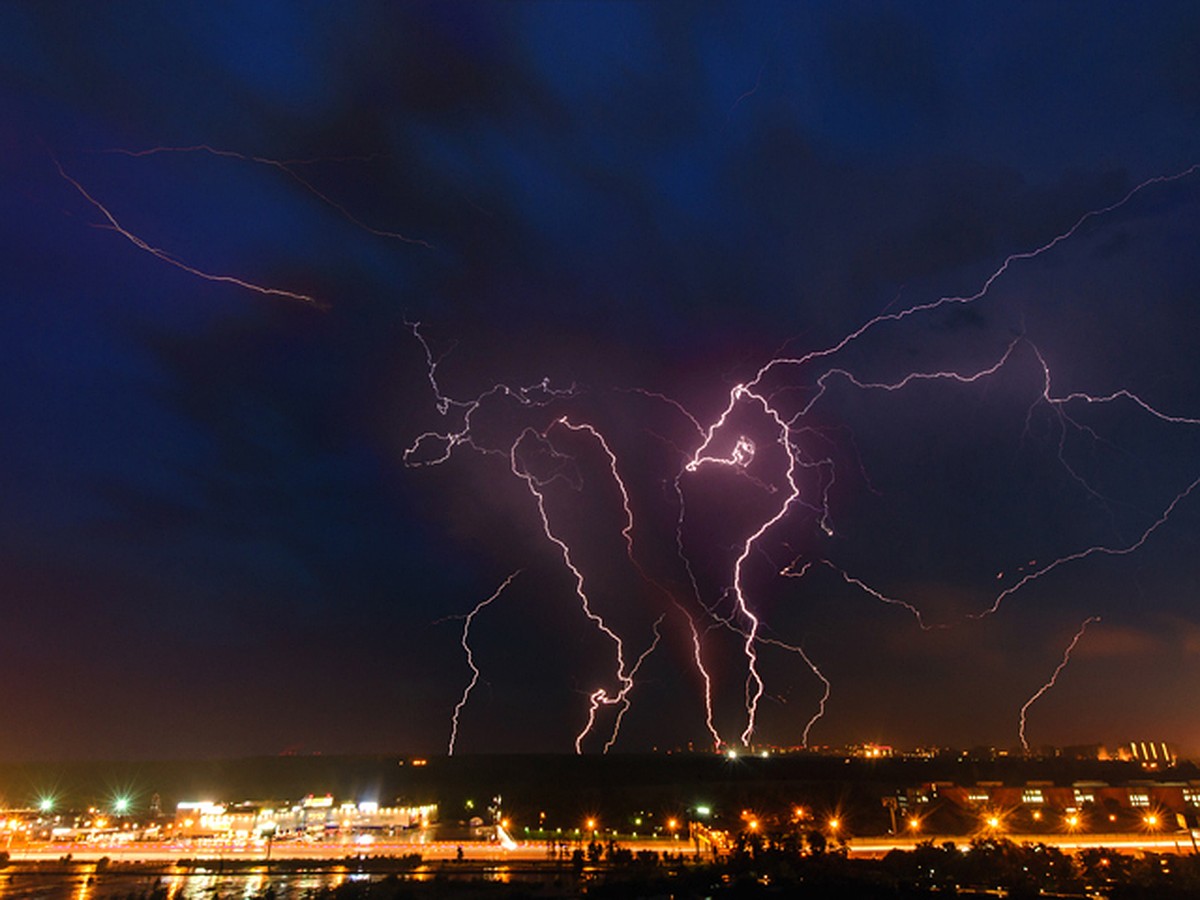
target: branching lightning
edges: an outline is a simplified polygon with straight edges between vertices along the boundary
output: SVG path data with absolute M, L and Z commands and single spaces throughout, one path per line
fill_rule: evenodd
M 1044 370 L 1044 388 L 1038 401 L 1053 410 L 1064 428 L 1087 430 L 1070 416 L 1069 406 L 1127 401 L 1162 422 L 1180 425 L 1200 425 L 1196 418 L 1163 412 L 1133 392 L 1121 389 L 1102 396 L 1076 392 L 1061 397 L 1052 394 L 1050 367 L 1036 345 L 1024 336 L 1011 340 L 1000 355 L 988 364 L 966 371 L 947 370 L 911 371 L 892 381 L 862 378 L 845 365 L 831 365 L 813 374 L 806 400 L 792 410 L 784 407 L 786 391 L 768 388 L 768 376 L 782 370 L 798 372 L 835 356 L 872 330 L 951 305 L 968 305 L 986 299 L 994 285 L 1013 265 L 1042 256 L 1072 237 L 1091 220 L 1121 208 L 1146 189 L 1192 176 L 1200 167 L 1196 165 L 1176 174 L 1152 178 L 1140 183 L 1114 203 L 1082 214 L 1070 227 L 1036 248 L 1008 255 L 973 294 L 945 297 L 877 315 L 829 346 L 798 356 L 777 356 L 764 363 L 749 381 L 733 386 L 719 415 L 706 425 L 672 397 L 650 390 L 635 391 L 680 413 L 695 431 L 697 443 L 680 451 L 682 465 L 673 482 L 678 504 L 676 543 L 694 597 L 704 617 L 738 634 L 745 663 L 745 723 L 738 740 L 749 746 L 755 734 L 758 708 L 765 689 L 758 648 L 770 644 L 799 654 L 823 687 L 817 710 L 805 726 L 803 741 L 825 712 L 832 685 L 801 647 L 761 634 L 763 622 L 748 593 L 747 566 L 768 535 L 798 505 L 817 511 L 822 532 L 834 535 L 828 492 L 836 473 L 830 457 L 813 457 L 805 447 L 806 419 L 837 379 L 857 390 L 897 392 L 921 381 L 968 385 L 993 376 L 1012 363 L 1017 349 L 1027 346 Z M 778 495 L 774 506 L 738 545 L 727 585 L 716 602 L 705 602 L 682 538 L 688 480 L 710 469 L 724 469 L 743 476 L 748 488 Z M 595 723 L 597 711 L 607 704 L 620 704 L 623 713 L 639 665 L 629 666 L 620 637 L 592 609 L 570 549 L 551 526 L 540 484 L 519 464 L 516 443 L 510 450 L 513 474 L 525 481 L 536 499 L 546 537 L 560 549 L 564 563 L 576 579 L 577 594 L 585 613 L 616 648 L 618 690 L 598 689 L 591 694 L 587 723 L 576 742 L 577 751 Z M 441 412 L 460 411 L 460 428 L 418 436 L 406 458 L 412 464 L 444 463 L 460 445 L 483 452 L 499 452 L 474 442 L 470 419 L 480 405 L 502 394 L 528 405 L 531 389 L 496 385 L 469 402 L 444 398 L 436 383 L 437 360 L 414 327 L 425 350 L 430 380 Z M 1119 546 L 1091 545 L 1038 566 L 996 594 L 987 609 L 969 616 L 977 619 L 997 613 L 1004 601 L 1027 585 L 1061 567 L 1094 555 L 1124 555 L 1138 550 L 1200 483 L 1200 477 L 1176 494 L 1157 519 L 1134 540 Z M 918 603 L 881 591 L 827 558 L 798 559 L 779 573 L 800 578 L 816 564 L 833 571 L 846 584 L 911 615 L 922 630 L 948 627 L 948 623 L 929 623 Z M 618 472 L 618 456 L 597 428 L 561 417 L 543 431 L 525 432 L 544 441 L 551 426 L 587 431 L 602 445 L 608 461 L 608 475 L 619 487 L 626 518 L 622 534 L 630 560 L 648 578 L 634 555 L 632 498 Z M 786 452 L 784 472 L 772 479 L 754 474 L 764 436 L 732 432 L 734 415 L 755 409 L 767 423 L 771 441 Z M 716 747 L 725 743 L 714 724 L 712 681 L 703 661 L 703 634 L 695 619 L 677 600 L 689 624 L 695 665 L 703 681 L 706 724 Z M 800 473 L 815 469 L 829 472 L 817 494 L 804 497 Z M 1068 464 L 1060 444 L 1059 458 L 1071 477 L 1092 490 Z M 419 462 L 415 457 L 432 442 L 441 451 Z M 717 605 L 725 600 L 733 604 L 729 614 L 717 614 Z M 606 748 L 616 740 L 619 716 Z M 539 403 L 555 400 L 542 393 Z
M 435 352 L 418 323 L 407 323 L 421 350 L 438 425 L 415 436 L 401 457 L 407 467 L 441 466 L 465 450 L 503 461 L 508 474 L 529 492 L 544 537 L 571 578 L 575 603 L 612 652 L 611 682 L 588 688 L 584 722 L 573 743 L 580 754 L 591 738 L 607 751 L 616 745 L 642 667 L 660 645 L 665 614 L 659 611 L 647 637 L 626 634 L 596 601 L 600 572 L 589 571 L 562 518 L 568 488 L 582 498 L 582 484 L 594 477 L 616 489 L 622 513 L 620 536 L 630 566 L 687 624 L 691 660 L 703 689 L 704 722 L 715 748 L 730 743 L 716 723 L 713 669 L 705 662 L 711 633 L 738 643 L 737 686 L 744 699 L 735 740 L 749 747 L 755 738 L 766 683 L 759 651 L 770 646 L 799 656 L 822 688 L 814 712 L 803 726 L 803 744 L 826 712 L 833 685 L 801 646 L 773 636 L 753 595 L 754 567 L 778 548 L 784 523 L 807 510 L 826 539 L 837 535 L 830 497 L 838 471 L 833 450 L 817 452 L 816 445 L 834 442 L 819 435 L 813 411 L 830 403 L 832 385 L 861 392 L 899 393 L 920 383 L 945 383 L 948 389 L 984 381 L 1032 356 L 1042 370 L 1042 388 L 1030 408 L 1049 409 L 1059 429 L 1058 458 L 1069 476 L 1094 498 L 1101 495 L 1066 459 L 1067 431 L 1098 438 L 1096 431 L 1078 420 L 1083 407 L 1123 403 L 1164 425 L 1196 427 L 1200 418 L 1162 409 L 1131 390 L 1055 395 L 1050 363 L 1035 343 L 1022 333 L 980 366 L 911 370 L 890 380 L 860 375 L 841 354 L 868 334 L 944 308 L 982 303 L 1010 268 L 1045 255 L 1076 235 L 1091 221 L 1121 209 L 1146 190 L 1194 176 L 1199 163 L 1174 174 L 1146 179 L 1111 204 L 1083 213 L 1068 228 L 1037 247 L 1007 255 L 973 293 L 943 297 L 893 310 L 894 303 L 826 346 L 797 355 L 780 352 L 759 365 L 751 377 L 730 387 L 715 418 L 698 417 L 675 398 L 647 388 L 616 389 L 667 413 L 651 433 L 677 454 L 679 467 L 662 477 L 663 496 L 673 514 L 674 574 L 664 575 L 648 561 L 640 503 L 649 502 L 626 481 L 638 454 L 590 416 L 588 402 L 596 393 L 576 386 L 554 387 L 548 378 L 522 386 L 498 381 L 471 396 L 455 397 L 443 389 L 440 374 L 448 354 Z M 688 545 L 688 498 L 700 483 L 722 478 L 756 502 L 756 519 L 744 526 L 722 560 L 718 584 L 707 583 L 698 562 L 714 549 Z M 1063 567 L 1096 556 L 1124 556 L 1140 550 L 1200 484 L 1198 472 L 1132 540 L 1081 547 L 1038 565 L 995 593 L 987 607 L 966 616 L 973 620 L 995 615 L 1014 594 Z M 202 153 L 267 166 L 283 173 L 353 224 L 374 235 L 431 249 L 429 242 L 370 226 L 298 171 L 313 160 L 277 160 L 197 145 L 119 152 L 134 158 L 167 153 Z M 198 269 L 132 233 L 55 160 L 58 172 L 102 217 L 101 227 L 115 231 L 139 249 L 196 277 L 319 307 L 314 297 Z M 953 624 L 929 621 L 920 598 L 900 598 L 871 584 L 820 552 L 793 553 L 793 562 L 771 572 L 797 580 L 817 571 L 831 571 L 844 584 L 908 615 L 923 632 Z M 515 572 L 464 617 L 461 643 L 472 675 L 453 711 L 448 750 L 454 753 L 461 715 L 481 676 L 468 639 L 476 616 L 501 595 L 520 572 Z M 1053 687 L 1094 616 L 1083 623 L 1051 677 L 1021 708 L 1019 735 L 1026 749 L 1026 714 L 1031 705 Z M 509 430 L 492 431 L 479 425 L 493 409 L 511 413 Z M 591 442 L 604 460 L 595 472 L 570 449 Z M 681 439 L 675 426 L 684 424 L 689 434 Z
M 1032 705 L 1056 684 L 1058 677 L 1067 666 L 1073 651 L 1081 639 L 1090 624 L 1101 621 L 1100 617 L 1094 616 L 1086 619 L 1075 634 L 1065 650 L 1062 659 L 1046 683 L 1041 686 L 1025 703 L 1021 708 L 1019 718 L 1019 736 L 1023 749 L 1028 753 L 1029 745 L 1026 735 L 1026 724 L 1027 712 Z
M 644 656 L 631 668 L 626 657 L 625 642 L 594 608 L 588 593 L 584 572 L 574 563 L 571 546 L 555 533 L 547 511 L 545 489 L 550 481 L 539 481 L 525 466 L 521 458 L 521 447 L 529 443 L 540 443 L 553 456 L 559 455 L 553 448 L 546 434 L 540 434 L 532 429 L 526 429 L 510 449 L 511 472 L 518 478 L 524 481 L 535 499 L 545 537 L 560 550 L 563 562 L 574 579 L 576 595 L 585 615 L 604 636 L 612 643 L 616 660 L 615 678 L 619 686 L 614 692 L 601 687 L 592 692 L 587 723 L 575 740 L 576 751 L 582 754 L 582 744 L 594 725 L 596 710 L 602 706 L 625 706 L 629 692 L 633 689 L 636 670 Z M 553 424 L 563 423 L 561 419 Z

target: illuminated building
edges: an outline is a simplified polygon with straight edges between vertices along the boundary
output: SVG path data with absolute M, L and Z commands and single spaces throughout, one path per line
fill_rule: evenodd
M 369 833 L 389 833 L 427 826 L 437 821 L 437 807 L 433 804 L 383 806 L 373 801 L 335 803 L 332 796 L 310 796 L 297 803 L 250 803 L 226 804 L 209 801 L 191 801 L 178 803 L 174 824 L 176 835 L 183 838 L 242 840 L 271 835 L 275 838 L 345 836 Z
M 1124 761 L 1134 761 L 1139 763 L 1146 769 L 1168 768 L 1174 766 L 1177 762 L 1177 757 L 1166 742 L 1144 741 L 1131 741 L 1128 746 L 1121 746 L 1117 752 L 1117 758 Z
M 890 746 L 869 743 L 859 746 L 854 746 L 849 749 L 849 755 L 865 759 L 880 759 L 894 757 L 895 750 Z
M 1008 810 L 1022 813 L 1035 822 L 1049 822 L 1074 816 L 1073 826 L 1083 824 L 1089 814 L 1103 817 L 1105 824 L 1142 822 L 1148 812 L 1196 815 L 1200 810 L 1200 782 L 1137 780 L 1115 785 L 1098 781 L 1077 781 L 1070 784 L 1058 784 L 1046 781 L 1029 781 L 1022 784 L 1006 784 L 999 782 L 981 782 L 970 786 L 943 782 L 927 785 L 926 789 L 931 796 L 967 813 L 979 814 L 980 810 Z

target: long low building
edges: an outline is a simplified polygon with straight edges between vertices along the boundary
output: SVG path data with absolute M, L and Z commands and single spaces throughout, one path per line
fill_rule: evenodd
M 1047 781 L 1028 781 L 1016 784 L 1002 781 L 981 781 L 970 784 L 951 782 L 932 782 L 897 793 L 894 798 L 883 798 L 884 805 L 893 811 L 893 831 L 918 828 L 931 816 L 945 826 L 951 816 L 986 830 L 1006 829 L 1075 831 L 1080 830 L 1136 831 L 1193 828 L 1200 824 L 1200 781 L 1137 780 L 1119 784 L 1090 780 L 1082 780 L 1064 784 Z
M 310 796 L 297 803 L 244 802 L 231 804 L 208 801 L 186 801 L 178 803 L 174 823 L 175 837 L 189 839 L 231 839 L 319 837 L 335 832 L 347 835 L 378 834 L 392 836 L 399 832 L 426 827 L 437 821 L 437 804 L 383 805 L 373 801 L 335 803 L 333 796 Z

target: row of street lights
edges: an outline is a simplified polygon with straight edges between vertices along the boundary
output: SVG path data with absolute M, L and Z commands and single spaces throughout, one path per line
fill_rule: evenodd
M 984 816 L 983 823 L 989 831 L 997 832 L 1005 829 L 1006 822 L 1004 816 L 996 812 L 989 812 Z M 1075 832 L 1081 830 L 1084 826 L 1083 818 L 1076 812 L 1070 811 L 1064 815 L 1062 821 L 1063 825 L 1068 832 Z M 1142 825 L 1148 830 L 1156 830 L 1162 825 L 1162 818 L 1157 812 L 1149 811 L 1142 818 Z M 1032 814 L 1033 821 L 1041 822 L 1043 817 L 1040 811 L 1035 810 Z M 1110 815 L 1109 820 L 1115 822 L 1116 816 Z
M 1001 813 L 992 811 L 984 814 L 982 822 L 988 832 L 998 833 L 1006 830 L 1006 819 Z M 1074 832 L 1082 829 L 1084 824 L 1081 816 L 1075 812 L 1067 812 L 1062 821 L 1067 832 Z M 1157 812 L 1148 812 L 1142 819 L 1142 825 L 1148 830 L 1157 830 L 1162 824 L 1162 817 Z M 916 816 L 910 816 L 905 821 L 907 832 L 915 834 L 923 830 L 923 820 Z M 825 821 L 826 832 L 832 835 L 837 835 L 842 827 L 841 819 L 834 815 Z M 757 833 L 761 827 L 760 819 L 748 813 L 743 813 L 743 819 L 746 823 L 746 830 Z M 1032 818 L 1036 821 L 1042 821 L 1041 811 L 1035 811 Z
M 987 832 L 1000 833 L 1007 829 L 1006 816 L 998 811 L 984 812 L 981 822 Z M 1062 824 L 1069 833 L 1081 830 L 1084 826 L 1083 818 L 1078 812 L 1070 811 L 1063 816 Z M 757 833 L 762 827 L 761 820 L 747 809 L 741 816 L 746 832 Z M 837 836 L 843 830 L 843 820 L 836 814 L 824 820 L 824 829 L 830 836 Z M 600 835 L 600 823 L 596 817 L 588 817 L 583 823 L 583 831 L 594 839 Z M 1162 818 L 1157 812 L 1148 812 L 1142 819 L 1143 826 L 1149 830 L 1156 830 L 1162 825 Z M 924 826 L 922 818 L 910 815 L 904 820 L 907 831 L 912 834 L 920 833 Z M 672 817 L 666 820 L 665 826 L 671 837 L 677 837 L 681 826 L 680 819 Z M 798 808 L 793 814 L 793 823 L 804 821 L 809 817 Z M 1042 812 L 1034 810 L 1032 817 L 1035 821 L 1042 821 Z M 711 814 L 711 809 L 703 808 L 702 819 Z

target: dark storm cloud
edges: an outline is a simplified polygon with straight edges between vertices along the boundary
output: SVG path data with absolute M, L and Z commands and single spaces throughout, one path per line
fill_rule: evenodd
M 611 388 L 664 390 L 706 417 L 780 345 L 799 353 L 829 344 L 880 311 L 975 290 L 1007 254 L 1036 247 L 1149 176 L 1184 169 L 1200 151 L 1192 59 L 1195 11 L 1084 5 L 916 8 L 898 4 L 739 5 L 627 4 L 259 4 L 232 8 L 10 4 L 0 11 L 0 94 L 5 195 L 0 228 L 11 300 L 0 312 L 4 589 L 16 608 L 0 673 L 12 678 L 57 621 L 71 621 L 40 666 L 50 696 L 131 636 L 157 667 L 182 654 L 204 654 L 204 676 L 145 687 L 131 662 L 110 663 L 112 683 L 147 708 L 177 697 L 219 722 L 222 698 L 256 684 L 221 735 L 147 735 L 135 746 L 104 724 L 105 700 L 79 704 L 77 733 L 28 705 L 23 720 L 47 737 L 0 744 L 0 755 L 242 752 L 292 746 L 437 748 L 464 675 L 455 621 L 519 566 L 530 573 L 491 609 L 478 639 L 491 681 L 466 732 L 477 747 L 566 748 L 610 651 L 582 619 L 556 549 L 539 536 L 534 500 L 501 459 L 459 457 L 443 468 L 406 470 L 400 458 L 417 433 L 442 425 L 409 321 L 422 320 L 446 393 L 471 397 L 500 379 L 580 388 L 560 412 L 593 417 L 623 455 L 638 504 L 658 517 L 642 538 L 656 576 L 678 589 L 669 484 L 691 435 L 686 420 Z M 1000 377 L 961 392 L 915 387 L 899 399 L 834 384 L 806 422 L 843 464 L 832 492 L 835 537 L 821 537 L 810 509 L 782 524 L 751 576 L 775 627 L 829 662 L 838 698 L 822 740 L 854 739 L 874 727 L 912 740 L 1007 740 L 1011 703 L 1084 617 L 1101 608 L 1114 632 L 1163 637 L 1165 620 L 1139 621 L 1142 604 L 1183 611 L 1194 522 L 1181 511 L 1176 544 L 1051 580 L 1014 605 L 974 676 L 963 637 L 924 634 L 827 572 L 808 583 L 774 577 L 781 565 L 818 545 L 863 575 L 951 620 L 988 605 L 996 574 L 1095 540 L 1128 541 L 1151 523 L 1193 465 L 1195 437 L 1121 411 L 1080 415 L 1114 442 L 1095 446 L 1073 430 L 1063 446 L 1105 499 L 1083 492 L 1057 459 L 1057 420 L 1029 409 L 1041 388 L 1041 365 L 1023 348 Z M 867 378 L 895 379 L 909 367 L 974 366 L 1023 334 L 1047 354 L 1062 390 L 1133 385 L 1182 414 L 1195 414 L 1195 185 L 1178 183 L 1090 225 L 1070 244 L 1007 275 L 989 299 L 874 332 L 839 359 Z M 703 739 L 685 638 L 670 631 L 646 668 L 645 707 L 631 712 L 629 746 Z M 660 594 L 620 572 L 619 504 L 588 478 L 551 498 L 565 514 L 586 501 L 590 517 L 572 524 L 607 577 L 606 610 L 635 619 L 669 608 Z M 311 294 L 331 307 L 325 314 L 189 277 L 115 235 L 54 168 L 57 159 L 133 232 L 190 265 Z M 737 529 L 775 495 L 728 496 L 695 482 L 694 541 L 722 534 L 698 566 L 715 593 Z M 770 737 L 790 741 L 820 691 L 794 656 L 772 650 L 771 671 L 788 703 L 767 715 Z M 134 157 L 100 151 L 198 145 L 295 163 L 290 169 L 197 151 Z M 970 692 L 996 680 L 996 712 L 969 724 Z M 527 423 L 502 403 L 480 416 L 497 435 Z M 879 652 L 862 678 L 846 665 L 867 645 Z M 905 672 L 882 702 L 871 687 L 886 672 Z M 352 739 L 297 720 L 332 715 Z M 352 660 L 327 680 L 305 674 L 333 659 Z M 740 691 L 736 652 L 714 659 Z M 338 692 L 345 683 L 369 685 L 369 699 Z M 920 700 L 946 691 L 945 716 Z

